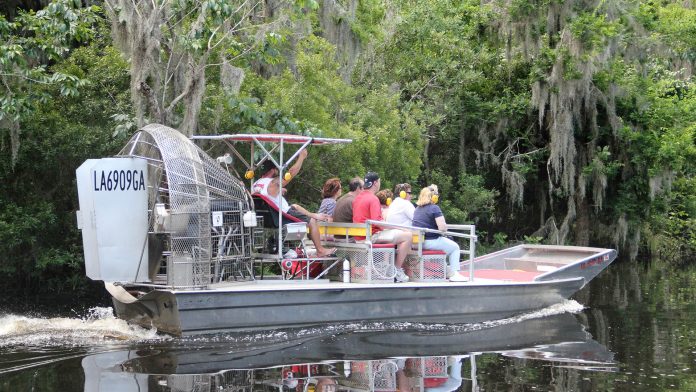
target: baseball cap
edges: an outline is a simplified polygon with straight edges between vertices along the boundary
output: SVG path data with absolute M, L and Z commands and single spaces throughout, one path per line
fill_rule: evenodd
M 261 173 L 264 174 L 273 169 L 276 169 L 276 167 L 272 160 L 268 159 L 265 161 L 264 161 L 261 167 Z
M 367 172 L 364 179 L 364 188 L 371 188 L 374 183 L 380 178 L 378 174 L 374 172 Z

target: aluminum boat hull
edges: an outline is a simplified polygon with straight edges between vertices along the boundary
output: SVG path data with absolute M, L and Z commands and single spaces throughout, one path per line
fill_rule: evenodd
M 174 335 L 189 335 L 267 329 L 292 328 L 325 324 L 367 321 L 403 321 L 433 323 L 469 323 L 501 319 L 551 306 L 569 298 L 612 262 L 616 256 L 616 251 L 608 249 L 590 253 L 589 248 L 526 246 L 525 251 L 554 256 L 557 252 L 581 249 L 583 257 L 572 259 L 565 265 L 552 271 L 537 274 L 533 280 L 521 282 L 501 280 L 475 279 L 471 282 L 456 282 L 375 284 L 344 283 L 325 280 L 316 281 L 270 280 L 220 284 L 205 290 L 179 290 L 157 289 L 144 295 L 134 302 L 125 304 L 114 297 L 115 310 L 118 317 Z M 515 272 L 504 265 L 505 260 L 518 259 L 522 251 L 520 247 L 515 247 L 478 258 L 474 262 L 476 268 L 496 268 Z
M 285 284 L 247 284 L 246 290 L 226 289 L 187 291 L 157 290 L 147 294 L 137 302 L 125 305 L 114 298 L 115 309 L 119 317 L 177 335 L 186 335 L 260 329 L 291 328 L 328 323 L 367 321 L 472 322 L 494 320 L 550 306 L 564 300 L 581 288 L 585 282 L 581 277 L 553 281 L 518 284 L 405 284 L 385 286 L 363 285 L 359 287 L 344 287 L 331 283 L 289 287 Z

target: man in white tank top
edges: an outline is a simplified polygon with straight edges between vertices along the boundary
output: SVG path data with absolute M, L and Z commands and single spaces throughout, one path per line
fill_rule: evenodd
M 336 249 L 328 249 L 322 246 L 320 238 L 320 233 L 317 221 L 328 221 L 331 217 L 325 214 L 319 214 L 310 212 L 298 204 L 289 205 L 287 201 L 282 194 L 278 176 L 279 171 L 271 160 L 264 161 L 263 169 L 264 173 L 252 186 L 252 193 L 257 193 L 266 196 L 271 200 L 275 202 L 275 207 L 280 206 L 281 211 L 308 223 L 310 230 L 310 237 L 317 251 L 317 257 L 324 257 L 335 253 Z M 301 151 L 294 165 L 287 170 L 291 175 L 291 179 L 295 177 L 299 172 L 308 154 L 307 149 Z M 283 188 L 291 180 L 283 180 Z

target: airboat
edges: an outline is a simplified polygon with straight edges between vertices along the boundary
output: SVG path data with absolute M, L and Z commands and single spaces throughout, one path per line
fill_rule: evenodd
M 291 328 L 360 321 L 393 321 L 439 323 L 467 323 L 501 319 L 558 304 L 582 288 L 616 258 L 616 250 L 603 248 L 525 244 L 477 257 L 475 225 L 452 224 L 444 234 L 458 240 L 466 258 L 461 268 L 469 274 L 466 282 L 451 282 L 446 279 L 447 263 L 443 252 L 423 250 L 424 229 L 369 220 L 362 224 L 322 222 L 319 228 L 324 245 L 337 249 L 332 257 L 313 257 L 306 224 L 278 210 L 279 201 L 251 193 L 254 169 L 269 159 L 278 169 L 280 181 L 301 152 L 310 146 L 333 146 L 337 148 L 351 140 L 277 134 L 200 135 L 188 138 L 173 128 L 151 123 L 138 131 L 115 157 L 87 160 L 76 171 L 80 209 L 77 213 L 78 226 L 82 233 L 87 277 L 103 282 L 113 299 L 115 313 L 119 318 L 177 336 L 250 330 Z M 371 242 L 372 226 L 399 228 L 414 233 L 414 245 L 403 266 L 411 281 L 394 284 L 394 246 Z M 221 143 L 228 152 L 214 159 L 195 143 Z

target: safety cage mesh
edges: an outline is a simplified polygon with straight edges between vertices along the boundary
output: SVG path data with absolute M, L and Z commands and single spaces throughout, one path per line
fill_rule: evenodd
M 253 279 L 251 259 L 252 243 L 252 230 L 242 224 L 244 214 L 252 209 L 250 197 L 242 182 L 232 176 L 188 138 L 176 130 L 162 125 L 151 124 L 138 131 L 117 156 L 144 158 L 148 163 L 149 236 L 148 241 L 151 280 L 175 287 L 203 287 L 211 283 L 229 280 L 246 280 Z M 161 220 L 167 220 L 163 226 Z

